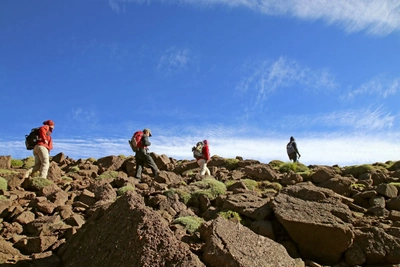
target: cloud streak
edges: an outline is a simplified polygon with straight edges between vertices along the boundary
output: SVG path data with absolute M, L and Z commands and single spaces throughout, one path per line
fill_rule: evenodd
M 307 0 L 289 0 L 285 1 L 267 0 L 172 0 L 168 1 L 158 0 L 108 0 L 109 5 L 114 11 L 119 12 L 123 11 L 127 3 L 139 3 L 137 4 L 156 2 L 166 2 L 170 4 L 180 4 L 184 3 L 196 6 L 204 7 L 216 5 L 223 5 L 234 8 L 247 8 L 260 13 L 271 16 L 290 16 L 304 20 L 323 20 L 329 25 L 340 25 L 345 31 L 350 33 L 364 31 L 371 35 L 384 36 L 400 29 L 400 2 L 395 0 L 338 0 L 334 1 L 328 0 L 321 0 L 317 1 Z
M 194 62 L 194 56 L 189 49 L 180 49 L 173 47 L 168 49 L 162 54 L 160 58 L 157 66 L 157 70 L 164 73 L 167 76 L 169 76 L 182 71 L 186 71 Z
M 238 91 L 247 94 L 251 94 L 255 93 L 255 100 L 251 105 L 255 109 L 262 107 L 263 103 L 269 95 L 275 92 L 276 90 L 289 87 L 296 85 L 301 85 L 305 91 L 315 92 L 318 91 L 326 91 L 333 90 L 337 85 L 332 75 L 327 70 L 313 70 L 305 66 L 300 65 L 298 62 L 281 57 L 277 61 L 271 62 L 266 60 L 246 68 L 249 73 L 240 81 L 237 87 Z
M 335 111 L 331 113 L 321 114 L 314 114 L 311 116 L 294 116 L 286 118 L 285 120 L 291 122 L 297 122 L 298 125 L 306 125 L 311 128 L 314 125 L 318 125 L 322 131 L 329 131 L 330 128 L 335 127 L 341 128 L 344 132 L 363 131 L 376 131 L 389 130 L 394 127 L 395 123 L 399 118 L 399 116 L 393 115 L 380 108 L 370 108 L 366 109 L 352 110 Z
M 374 95 L 380 98 L 386 98 L 389 96 L 394 95 L 399 91 L 400 87 L 400 79 L 398 78 L 392 80 L 386 79 L 382 77 L 376 77 L 358 87 L 358 88 L 350 92 L 345 96 L 341 98 L 351 100 L 358 96 L 365 95 Z
M 300 161 L 305 164 L 327 165 L 331 166 L 335 164 L 343 166 L 380 162 L 397 159 L 400 151 L 400 144 L 396 141 L 400 138 L 400 134 L 382 134 L 378 135 L 364 134 L 342 135 L 320 134 L 296 138 L 301 156 Z M 254 137 L 222 136 L 209 138 L 211 154 L 227 158 L 233 158 L 239 155 L 245 159 L 255 159 L 265 163 L 275 160 L 288 161 L 285 148 L 288 138 L 272 136 L 268 137 Z M 133 155 L 125 138 L 111 139 L 54 139 L 54 149 L 50 155 L 55 155 L 61 152 L 74 159 L 94 157 L 98 158 L 111 155 Z M 151 150 L 159 155 L 163 154 L 176 159 L 192 159 L 191 147 L 198 141 L 203 139 L 190 136 L 163 136 L 152 137 Z M 23 142 L 8 142 L 0 141 L 0 149 L 15 158 L 24 158 L 32 155 L 30 151 L 25 150 Z

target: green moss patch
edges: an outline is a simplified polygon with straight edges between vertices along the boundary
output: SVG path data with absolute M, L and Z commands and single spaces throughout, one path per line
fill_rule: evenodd
M 192 233 L 196 232 L 204 221 L 203 219 L 198 217 L 192 216 L 183 216 L 185 217 L 180 217 L 174 220 L 173 223 L 178 224 L 185 226 L 186 230 L 191 233 Z

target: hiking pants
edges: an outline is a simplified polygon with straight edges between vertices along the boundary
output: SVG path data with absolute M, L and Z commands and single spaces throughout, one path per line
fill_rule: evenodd
M 295 152 L 289 154 L 289 159 L 292 160 L 294 161 L 292 162 L 297 162 L 298 158 L 297 160 L 297 153 Z
M 136 153 L 135 157 L 136 161 L 136 170 L 135 177 L 139 179 L 141 179 L 143 169 L 146 164 L 150 167 L 155 178 L 158 174 L 158 169 L 156 165 L 149 152 L 146 150 L 145 150 L 142 149 L 137 152 Z
M 197 162 L 200 167 L 200 173 L 201 175 L 205 175 L 206 173 L 206 175 L 211 176 L 210 171 L 207 166 L 207 161 L 204 159 L 201 159 L 197 160 Z
M 47 178 L 49 166 L 50 166 L 49 157 L 49 151 L 46 147 L 38 145 L 37 144 L 34 148 L 33 152 L 35 159 L 35 164 L 32 170 L 32 174 L 40 170 L 40 178 Z

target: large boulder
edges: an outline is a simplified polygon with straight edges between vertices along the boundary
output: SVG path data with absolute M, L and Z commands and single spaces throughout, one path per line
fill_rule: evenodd
M 319 187 L 327 188 L 341 195 L 346 196 L 350 196 L 352 191 L 351 186 L 353 184 L 356 182 L 356 179 L 352 177 L 342 177 L 339 175 L 335 175 L 333 178 L 329 179 L 318 184 Z
M 353 242 L 354 234 L 352 230 L 352 213 L 347 205 L 343 204 L 338 196 L 332 190 L 317 187 L 311 184 L 299 184 L 282 189 L 273 202 L 273 209 L 277 218 L 297 245 L 303 257 L 322 263 L 329 264 L 335 264 L 340 260 L 342 255 Z
M 200 230 L 201 237 L 206 243 L 203 249 L 203 260 L 207 266 L 212 267 L 232 266 L 233 267 L 245 266 L 270 267 L 274 266 L 285 267 L 296 267 L 296 261 L 290 257 L 283 246 L 266 237 L 256 234 L 246 227 L 234 222 L 218 217 L 218 218 L 203 225 Z
M 99 166 L 99 170 L 101 173 L 107 171 L 114 171 L 119 170 L 123 163 L 124 163 L 125 159 L 121 157 L 115 156 L 107 156 L 97 160 L 97 165 Z
M 173 168 L 173 166 L 171 162 L 171 160 L 167 155 L 163 154 L 159 156 L 157 154 L 153 153 L 151 153 L 155 155 L 154 156 L 153 158 L 156 160 L 154 160 L 157 166 L 160 170 L 169 170 Z
M 276 181 L 279 179 L 279 175 L 270 165 L 264 164 L 256 164 L 254 165 L 250 165 L 245 167 L 244 171 L 246 175 L 258 181 L 272 181 L 270 182 Z
M 355 234 L 354 243 L 349 250 L 345 252 L 346 260 L 349 264 L 365 265 L 363 264 L 382 264 L 387 263 L 398 264 L 400 261 L 400 238 L 390 234 L 392 229 L 385 230 L 389 233 L 386 233 L 384 229 L 373 227 L 365 227 L 354 230 Z M 358 262 L 354 260 L 358 258 Z
M 333 167 L 321 166 L 317 166 L 319 167 L 315 168 L 314 172 L 311 177 L 311 179 L 314 183 L 318 184 L 322 182 L 324 182 L 334 177 L 335 177 L 336 173 L 335 169 Z
M 172 232 L 158 213 L 145 206 L 143 198 L 135 192 L 127 192 L 107 209 L 102 216 L 85 224 L 60 250 L 59 254 L 61 255 L 64 263 L 64 267 L 80 266 L 91 267 L 106 267 L 111 266 L 128 267 L 178 266 L 187 267 L 205 266 L 200 262 L 199 258 L 190 251 L 188 245 L 177 240 Z
M 261 198 L 255 195 L 247 193 L 243 193 L 241 194 L 237 194 L 229 195 L 225 200 L 222 207 L 225 210 L 231 210 L 255 220 L 263 220 L 272 213 L 272 209 L 270 205 L 268 205 L 271 199 L 265 198 Z

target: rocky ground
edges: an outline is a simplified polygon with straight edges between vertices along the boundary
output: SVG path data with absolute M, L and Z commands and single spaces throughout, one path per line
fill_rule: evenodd
M 0 266 L 71 267 L 106 267 L 110 266 L 127 267 L 184 266 L 233 267 L 278 267 L 333 266 L 338 267 L 371 266 L 391 267 L 400 266 L 400 198 L 398 194 L 400 171 L 400 161 L 347 167 L 333 166 L 307 166 L 276 161 L 265 164 L 255 160 L 229 159 L 213 156 L 209 164 L 212 176 L 205 177 L 198 174 L 198 164 L 194 161 L 178 161 L 163 155 L 151 154 L 160 170 L 160 175 L 155 179 L 151 178 L 151 170 L 146 168 L 142 180 L 133 178 L 135 163 L 134 157 L 110 156 L 98 159 L 71 159 L 61 153 L 52 157 L 48 180 L 35 177 L 24 178 L 31 159 L 25 159 L 22 166 L 13 168 L 11 156 L 0 156 L 0 211 L 1 215 Z

